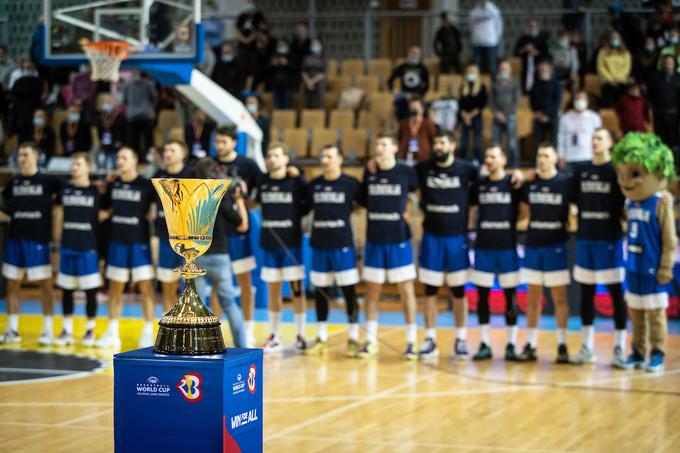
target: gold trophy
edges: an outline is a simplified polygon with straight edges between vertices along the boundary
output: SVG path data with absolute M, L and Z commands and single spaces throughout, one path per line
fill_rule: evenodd
M 195 259 L 205 253 L 210 247 L 216 215 L 222 198 L 234 181 L 233 179 L 188 179 L 154 178 L 152 182 L 159 196 L 163 206 L 172 249 L 186 260 L 185 264 L 174 270 L 186 279 L 186 284 L 177 304 L 160 319 L 158 333 L 154 347 L 154 352 L 165 354 L 192 355 L 215 354 L 224 352 L 225 347 L 219 320 L 201 301 L 195 289 L 194 278 L 205 275 L 206 271 L 194 263 Z

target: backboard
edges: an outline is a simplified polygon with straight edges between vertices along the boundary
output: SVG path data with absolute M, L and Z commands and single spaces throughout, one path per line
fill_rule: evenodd
M 44 64 L 74 64 L 87 63 L 87 59 L 81 47 L 81 40 L 99 41 L 112 40 L 127 42 L 130 46 L 128 64 L 151 62 L 197 63 L 202 60 L 204 42 L 200 8 L 201 0 L 103 0 L 95 1 L 69 0 L 44 0 L 44 24 L 42 32 L 42 59 Z

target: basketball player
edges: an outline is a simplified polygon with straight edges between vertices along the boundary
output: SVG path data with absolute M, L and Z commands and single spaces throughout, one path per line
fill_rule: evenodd
M 520 191 L 513 187 L 512 176 L 504 172 L 508 158 L 499 145 L 493 145 L 486 150 L 484 163 L 489 174 L 478 181 L 473 192 L 473 201 L 478 207 L 474 261 L 474 268 L 470 280 L 476 285 L 479 297 L 477 312 L 481 331 L 481 344 L 478 352 L 473 356 L 474 360 L 492 359 L 492 353 L 489 332 L 490 313 L 489 308 L 489 294 L 496 275 L 506 299 L 505 318 L 508 331 L 505 355 L 506 360 L 517 360 L 515 349 L 517 338 L 517 310 L 515 302 L 516 287 L 519 283 L 519 261 L 516 248 L 516 226 L 518 215 Z
M 574 280 L 581 284 L 581 312 L 583 343 L 580 350 L 574 359 L 575 364 L 593 363 L 597 360 L 594 354 L 594 301 L 596 284 L 606 285 L 612 299 L 616 332 L 616 340 L 613 357 L 614 366 L 621 367 L 625 364 L 625 354 L 627 311 L 623 296 L 622 283 L 625 275 L 623 255 L 623 248 L 621 220 L 623 216 L 625 198 L 618 185 L 616 172 L 611 162 L 610 151 L 613 143 L 610 131 L 602 128 L 595 131 L 592 139 L 593 161 L 576 168 L 573 178 L 575 199 L 578 209 L 578 228 L 576 246 L 576 261 L 573 271 Z
M 320 354 L 326 351 L 328 338 L 327 323 L 329 308 L 329 290 L 334 284 L 341 288 L 345 301 L 349 325 L 349 336 L 346 355 L 350 357 L 357 357 L 360 348 L 359 341 L 358 307 L 355 286 L 359 280 L 350 218 L 354 203 L 358 198 L 360 186 L 356 179 L 342 172 L 343 153 L 341 149 L 334 145 L 326 145 L 320 151 L 322 175 L 314 179 L 310 184 L 307 203 L 314 211 L 311 237 L 312 257 L 311 283 L 316 287 L 317 339 L 310 352 Z
M 438 357 L 438 350 L 435 337 L 437 313 L 437 291 L 444 285 L 453 293 L 453 304 L 456 326 L 456 340 L 454 346 L 454 355 L 461 360 L 467 359 L 466 332 L 468 306 L 464 288 L 468 275 L 469 263 L 467 237 L 469 198 L 470 188 L 477 180 L 477 170 L 471 163 L 454 157 L 456 145 L 450 132 L 446 131 L 435 135 L 433 150 L 433 159 L 419 163 L 416 168 L 421 191 L 421 205 L 424 213 L 423 232 L 420 253 L 419 281 L 425 285 L 426 296 L 425 307 L 425 340 L 419 351 L 422 359 Z
M 154 275 L 149 242 L 149 230 L 150 206 L 154 198 L 155 191 L 150 181 L 137 173 L 137 155 L 130 147 L 123 147 L 117 153 L 117 178 L 112 182 L 104 199 L 104 206 L 110 210 L 111 218 L 111 234 L 107 257 L 106 277 L 109 281 L 109 322 L 107 330 L 97 341 L 95 346 L 119 348 L 121 343 L 118 328 L 118 321 L 120 317 L 123 292 L 128 281 L 136 283 L 141 294 L 145 322 L 139 343 L 140 347 L 153 346 L 153 327 L 154 309 L 152 283 Z
M 544 288 L 550 288 L 555 310 L 558 349 L 556 363 L 568 363 L 569 359 L 566 341 L 566 333 L 569 309 L 566 298 L 566 287 L 570 282 L 567 258 L 567 226 L 570 203 L 572 199 L 572 185 L 568 175 L 557 170 L 558 154 L 551 144 L 541 144 L 538 148 L 536 160 L 536 178 L 532 181 L 526 182 L 522 188 L 520 209 L 523 217 L 529 217 L 524 261 L 520 279 L 528 284 L 528 307 L 527 311 L 528 341 L 519 358 L 524 361 L 536 361 L 537 331 Z
M 184 260 L 179 254 L 175 253 L 170 245 L 166 220 L 161 201 L 157 193 L 153 198 L 156 208 L 156 215 L 154 225 L 154 231 L 158 238 L 158 266 L 156 277 L 161 283 L 164 311 L 168 312 L 177 301 L 180 277 L 174 270 L 183 264 Z M 163 168 L 157 171 L 153 178 L 187 178 L 190 173 L 186 167 L 184 162 L 188 154 L 187 145 L 177 140 L 170 140 L 164 144 L 162 151 Z
M 241 305 L 244 319 L 246 340 L 246 347 L 255 347 L 254 323 L 254 296 L 251 272 L 257 267 L 248 231 L 240 233 L 230 228 L 229 233 L 229 251 L 232 268 L 241 292 Z M 241 190 L 244 197 L 253 197 L 258 182 L 262 176 L 260 169 L 252 159 L 238 154 L 235 149 L 237 141 L 237 129 L 232 126 L 220 126 L 215 133 L 215 146 L 218 154 L 217 160 L 228 176 L 237 177 L 242 181 Z
M 86 332 L 82 340 L 82 345 L 90 347 L 95 343 L 94 331 L 96 320 L 97 306 L 96 293 L 102 282 L 99 266 L 99 258 L 97 250 L 98 239 L 97 234 L 100 219 L 106 215 L 100 209 L 100 195 L 97 189 L 92 185 L 89 177 L 91 162 L 89 154 L 82 152 L 72 154 L 71 163 L 71 181 L 61 189 L 57 202 L 63 206 L 63 224 L 60 248 L 60 265 L 56 283 L 62 290 L 63 327 L 61 333 L 53 342 L 60 347 L 74 344 L 73 326 L 74 292 L 80 290 L 86 294 Z
M 279 329 L 282 307 L 282 283 L 286 281 L 290 283 L 293 296 L 295 319 L 297 333 L 295 348 L 298 353 L 306 353 L 307 345 L 304 335 L 306 306 L 303 284 L 304 276 L 301 245 L 302 237 L 301 219 L 309 210 L 305 202 L 308 183 L 302 175 L 293 178 L 287 174 L 287 166 L 290 160 L 289 148 L 281 142 L 271 142 L 268 148 L 266 158 L 267 174 L 263 176 L 258 186 L 257 198 L 262 207 L 262 227 L 260 242 L 263 252 L 263 261 L 261 277 L 268 284 L 269 300 L 269 315 L 272 331 L 263 346 L 265 353 L 282 351 Z
M 59 189 L 59 182 L 56 178 L 39 172 L 38 166 L 39 152 L 38 148 L 34 143 L 28 142 L 20 145 L 17 154 L 17 161 L 20 173 L 11 178 L 4 191 L 4 198 L 11 220 L 8 239 L 5 245 L 5 253 L 2 272 L 7 281 L 8 329 L 0 339 L 0 343 L 21 343 L 21 338 L 18 332 L 20 292 L 22 281 L 25 275 L 27 281 L 35 282 L 40 288 L 44 319 L 43 324 L 43 332 L 39 338 L 39 344 L 45 346 L 52 344 L 53 338 L 53 307 L 52 268 L 50 263 L 49 244 L 52 233 L 52 203 Z
M 359 353 L 360 358 L 369 358 L 377 355 L 378 307 L 383 282 L 396 283 L 404 308 L 407 326 L 406 347 L 404 354 L 405 360 L 414 360 L 418 358 L 414 346 L 417 339 L 416 304 L 414 281 L 416 274 L 410 241 L 411 233 L 405 216 L 409 193 L 414 192 L 418 189 L 418 178 L 413 168 L 396 162 L 398 143 L 394 136 L 386 135 L 379 135 L 376 141 L 376 172 L 365 171 L 360 194 L 361 203 L 367 207 L 367 232 L 364 258 L 363 277 L 367 284 L 366 311 L 366 340 Z

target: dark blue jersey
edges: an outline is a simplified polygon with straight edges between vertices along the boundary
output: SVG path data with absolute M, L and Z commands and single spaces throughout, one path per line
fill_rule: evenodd
M 626 262 L 627 271 L 648 276 L 655 279 L 660 262 L 662 248 L 661 235 L 661 228 L 657 214 L 657 208 L 660 198 L 657 194 L 641 201 L 626 200 L 625 204 L 628 224 L 627 229 L 627 248 L 628 252 Z
M 106 208 L 111 208 L 111 239 L 123 243 L 149 243 L 149 223 L 147 217 L 148 211 L 156 193 L 150 180 L 138 175 L 132 182 L 125 182 L 120 179 L 115 180 L 110 186 L 103 203 Z
M 524 184 L 522 188 L 522 201 L 528 203 L 530 208 L 530 220 L 527 232 L 527 246 L 539 247 L 566 242 L 568 237 L 566 228 L 568 220 L 569 204 L 572 200 L 572 184 L 568 175 L 559 171 L 553 178 L 546 180 L 537 175 L 535 180 Z
M 516 245 L 516 227 L 520 197 L 520 190 L 514 188 L 511 181 L 512 175 L 507 175 L 499 181 L 492 181 L 489 177 L 485 177 L 476 184 L 471 199 L 472 203 L 478 205 L 478 213 L 475 248 L 480 249 L 514 249 Z
M 262 222 L 260 240 L 260 245 L 266 249 L 281 249 L 285 247 L 300 247 L 302 238 L 301 219 L 309 210 L 306 204 L 306 195 L 308 184 L 304 176 L 288 177 L 279 180 L 273 179 L 268 175 L 264 175 L 258 187 L 257 198 L 262 208 Z
M 18 240 L 25 240 L 41 242 L 49 242 L 52 235 L 52 214 L 51 210 L 54 199 L 58 193 L 60 186 L 59 179 L 39 172 L 31 176 L 16 175 L 11 178 L 4 191 L 3 195 L 7 204 L 11 220 L 9 231 L 9 239 Z
M 95 186 L 79 187 L 69 184 L 61 189 L 57 202 L 63 205 L 63 228 L 61 242 L 61 247 L 78 250 L 97 250 L 97 233 L 99 226 L 98 214 L 100 210 L 101 197 Z
M 410 228 L 404 217 L 407 207 L 409 192 L 415 192 L 418 188 L 417 175 L 412 167 L 397 163 L 392 169 L 384 171 L 379 169 L 374 175 L 365 170 L 360 195 L 360 201 L 367 209 L 367 240 L 373 242 L 399 243 L 409 239 L 411 235 Z
M 585 240 L 606 240 L 613 241 L 621 239 L 622 234 L 621 221 L 625 199 L 618 185 L 616 172 L 612 164 L 595 165 L 590 162 L 577 168 L 573 177 L 575 202 L 578 207 L 578 227 L 577 238 Z
M 257 186 L 263 174 L 255 161 L 247 157 L 237 154 L 237 157 L 233 161 L 229 162 L 218 160 L 218 164 L 223 168 L 228 176 L 233 177 L 237 177 L 245 182 L 248 192 L 251 193 Z M 246 197 L 248 194 L 244 194 Z
M 416 167 L 421 193 L 421 208 L 424 213 L 424 220 L 423 227 L 426 232 L 440 236 L 463 235 L 467 233 L 469 199 L 471 186 L 477 179 L 478 172 L 472 164 L 463 160 L 457 159 L 448 167 L 440 167 L 432 160 L 419 163 Z
M 154 193 L 153 200 L 157 208 L 157 215 L 154 224 L 154 231 L 156 236 L 158 236 L 159 240 L 167 241 L 169 237 L 165 215 L 160 197 L 157 192 L 153 189 Z M 179 173 L 170 173 L 165 170 L 159 170 L 154 174 L 153 178 L 192 178 L 192 172 L 188 167 L 184 167 Z
M 338 179 L 331 181 L 327 180 L 322 176 L 315 178 L 310 184 L 307 203 L 314 212 L 314 218 L 311 237 L 311 247 L 327 249 L 332 248 L 353 247 L 353 238 L 350 218 L 353 207 L 353 203 L 357 200 L 360 188 L 359 182 L 354 178 L 343 173 Z

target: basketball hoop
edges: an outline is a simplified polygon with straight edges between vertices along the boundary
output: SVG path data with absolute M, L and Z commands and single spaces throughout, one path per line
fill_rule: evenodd
M 119 79 L 119 70 L 121 62 L 127 58 L 130 45 L 123 41 L 101 41 L 97 42 L 87 41 L 83 41 L 81 44 L 84 51 L 90 62 L 91 68 L 91 80 L 95 81 L 99 80 L 116 81 Z

